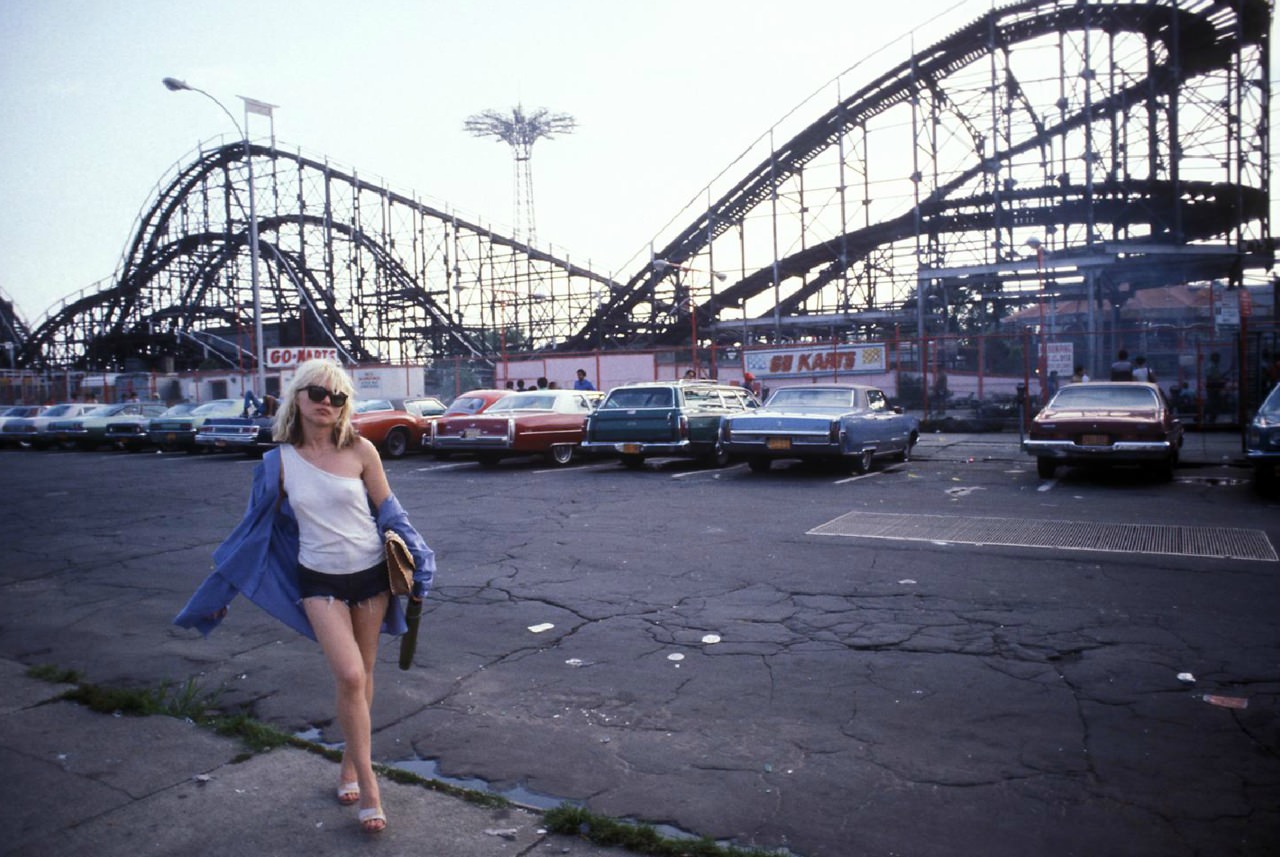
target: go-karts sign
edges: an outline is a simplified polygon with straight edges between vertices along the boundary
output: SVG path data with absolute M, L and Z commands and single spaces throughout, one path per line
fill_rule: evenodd
M 291 368 L 312 359 L 323 359 L 338 360 L 338 350 L 333 348 L 287 347 L 267 348 L 266 359 L 266 365 L 271 368 Z
M 744 356 L 744 370 L 759 377 L 811 376 L 817 374 L 878 373 L 886 370 L 886 348 L 882 343 L 830 346 L 800 346 L 784 349 L 749 351 Z

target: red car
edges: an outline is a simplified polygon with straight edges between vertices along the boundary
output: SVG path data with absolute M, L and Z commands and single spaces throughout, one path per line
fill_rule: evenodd
M 1035 417 L 1023 446 L 1024 451 L 1036 457 L 1038 476 L 1050 479 L 1059 465 L 1140 465 L 1148 468 L 1163 480 L 1171 480 L 1183 440 L 1183 425 L 1173 414 L 1160 388 L 1154 384 L 1142 382 L 1090 382 L 1071 384 L 1062 388 Z
M 442 417 L 432 425 L 431 449 L 439 454 L 459 452 L 475 454 L 483 465 L 493 465 L 505 456 L 544 454 L 555 464 L 562 465 L 570 462 L 583 437 L 586 418 L 603 396 L 597 391 L 545 389 L 506 394 L 482 413 Z
M 352 423 L 359 433 L 381 449 L 387 458 L 398 459 L 409 451 L 421 451 L 424 433 L 429 432 L 431 422 L 447 411 L 443 401 L 435 397 L 414 397 L 410 398 L 385 398 L 365 399 L 358 402 L 352 417 Z

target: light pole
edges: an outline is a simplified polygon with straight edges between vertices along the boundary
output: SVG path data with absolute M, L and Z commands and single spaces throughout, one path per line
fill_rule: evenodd
M 689 295 L 685 299 L 690 313 L 691 333 L 691 364 L 696 372 L 698 366 L 697 350 L 698 346 L 697 333 L 696 303 L 693 297 L 693 287 L 689 286 Z M 682 286 L 681 273 L 700 271 L 698 269 L 674 263 L 664 259 L 655 259 L 651 260 L 655 271 L 664 272 L 669 268 L 677 271 L 676 280 L 677 287 Z M 728 279 L 725 273 L 712 270 L 709 274 L 721 283 Z
M 1047 356 L 1047 346 L 1045 322 L 1045 293 L 1043 272 L 1044 260 L 1044 250 L 1042 241 L 1037 236 L 1031 236 L 1026 239 L 1024 243 L 1035 251 L 1036 255 L 1038 286 L 1039 336 L 1040 352 L 1038 362 L 1038 367 L 1041 397 L 1041 405 L 1047 403 L 1048 395 Z
M 254 354 L 256 363 L 257 394 L 266 396 L 265 353 L 259 282 L 259 236 L 255 195 L 253 165 L 250 142 L 247 132 L 247 115 L 251 110 L 271 116 L 272 106 L 239 95 L 245 103 L 246 122 L 243 127 L 221 101 L 208 92 L 171 77 L 165 77 L 162 82 L 169 91 L 192 91 L 203 95 L 215 103 L 231 121 L 242 138 L 247 173 L 249 208 L 248 212 L 251 265 L 251 288 L 255 338 Z

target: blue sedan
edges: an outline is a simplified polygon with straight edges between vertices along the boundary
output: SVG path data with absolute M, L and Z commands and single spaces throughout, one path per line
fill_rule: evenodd
M 1246 430 L 1246 456 L 1254 471 L 1256 488 L 1264 492 L 1274 491 L 1280 484 L 1280 383 L 1271 390 Z
M 775 459 L 795 459 L 828 462 L 845 471 L 868 472 L 876 459 L 889 458 L 906 461 L 919 437 L 918 420 L 890 404 L 884 392 L 875 387 L 849 384 L 823 384 L 785 387 L 775 390 L 761 409 L 739 415 L 725 416 L 721 427 L 723 448 L 734 458 L 745 458 L 754 472 L 768 471 Z

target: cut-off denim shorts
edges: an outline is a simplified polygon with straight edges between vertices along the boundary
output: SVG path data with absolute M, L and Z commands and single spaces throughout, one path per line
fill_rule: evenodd
M 387 566 L 384 561 L 372 568 L 349 574 L 337 574 L 318 572 L 299 565 L 298 572 L 301 598 L 321 597 L 337 599 L 352 607 L 390 589 Z

